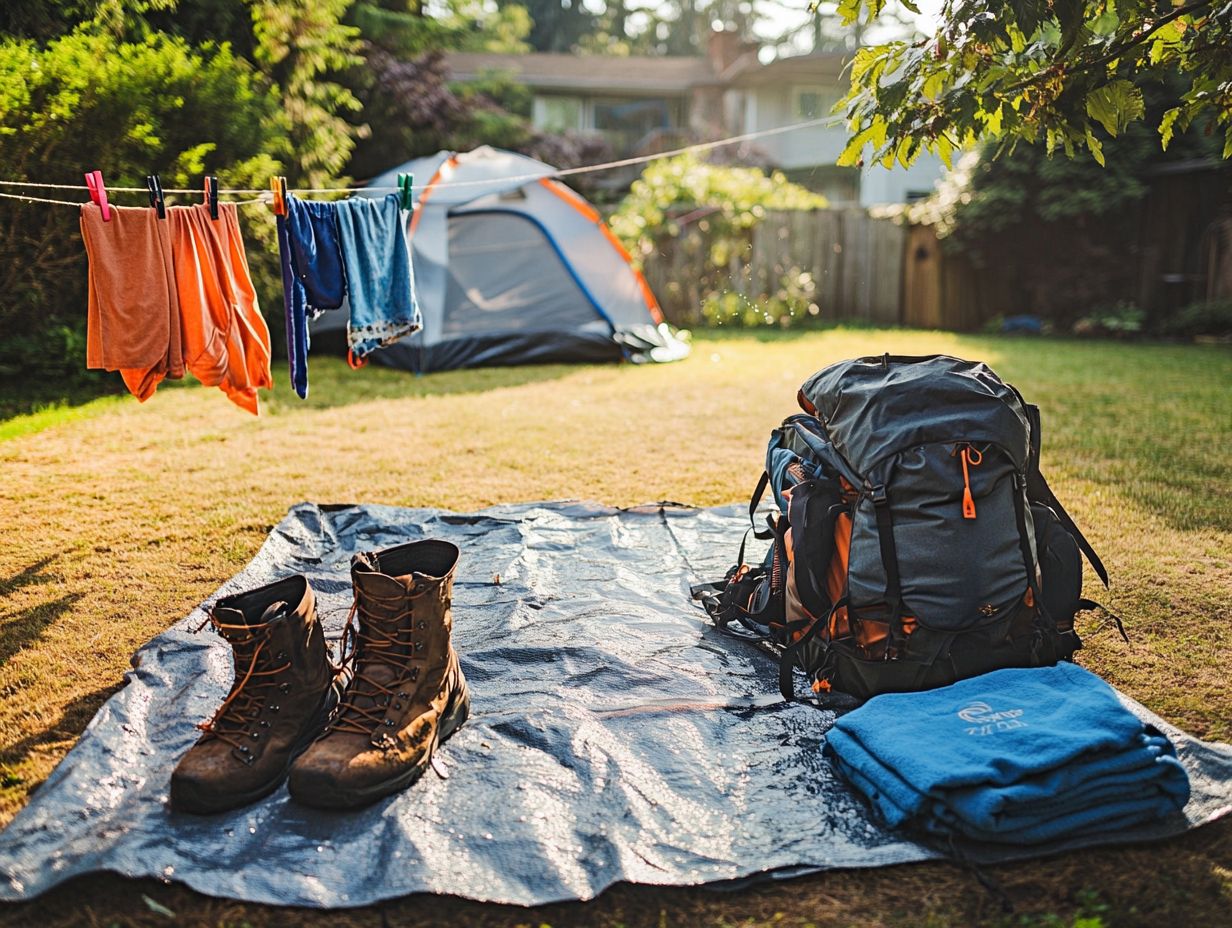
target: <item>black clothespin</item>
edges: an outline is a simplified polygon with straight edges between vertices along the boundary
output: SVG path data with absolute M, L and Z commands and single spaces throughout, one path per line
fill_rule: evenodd
M 211 219 L 216 220 L 219 218 L 218 207 L 218 178 L 214 175 L 207 175 L 204 180 L 204 202 L 209 208 Z
M 164 196 L 159 177 L 157 174 L 146 175 L 146 184 L 149 192 L 150 206 L 157 209 L 159 219 L 166 219 L 166 209 Z

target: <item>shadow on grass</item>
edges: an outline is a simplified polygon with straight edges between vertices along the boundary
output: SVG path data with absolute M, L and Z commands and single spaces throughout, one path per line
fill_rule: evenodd
M 124 397 L 125 390 L 118 374 L 101 374 L 76 380 L 57 378 L 40 379 L 34 376 L 18 381 L 8 379 L 0 380 L 0 441 L 39 431 L 65 421 L 89 417 Z
M 65 596 L 58 600 L 43 603 L 24 609 L 11 611 L 0 611 L 0 665 L 6 663 L 15 653 L 40 636 L 43 630 L 79 597 Z M 6 597 L 27 586 L 34 585 L 50 586 L 56 578 L 45 573 L 45 569 L 56 560 L 56 555 L 50 555 L 39 560 L 10 577 L 0 579 L 0 596 Z
M 64 741 L 77 739 L 105 702 L 125 685 L 122 681 L 117 681 L 80 696 L 65 705 L 60 717 L 41 731 L 34 732 L 14 743 L 0 748 L 0 768 L 12 769 L 17 767 L 41 747 Z M 6 786 L 24 785 L 32 792 L 38 787 L 39 783 L 24 784 L 10 783 Z
M 331 357 L 309 358 L 309 396 L 301 401 L 291 390 L 284 370 L 275 370 L 276 389 L 262 395 L 263 410 L 275 415 L 302 409 L 332 409 L 376 400 L 475 394 L 559 379 L 585 369 L 591 365 L 556 364 L 463 369 L 418 375 L 408 371 L 371 364 L 359 370 L 353 370 L 342 360 Z
M 310 397 L 302 401 L 292 392 L 283 362 L 274 363 L 275 390 L 261 392 L 262 413 L 276 415 L 302 409 L 331 409 L 374 400 L 484 393 L 493 390 L 558 379 L 589 366 L 562 364 L 468 369 L 417 375 L 407 371 L 372 364 L 359 370 L 351 370 L 343 360 L 331 357 L 310 359 Z M 132 402 L 117 374 L 86 383 L 61 386 L 51 383 L 24 386 L 0 382 L 0 442 L 45 430 L 68 422 L 92 417 L 118 403 Z M 182 381 L 165 381 L 158 390 L 207 389 L 189 376 Z
M 0 665 L 5 664 L 15 654 L 32 642 L 38 639 L 46 628 L 82 597 L 80 593 L 72 593 L 22 609 L 11 611 L 0 611 Z M 52 555 L 39 560 L 10 577 L 0 579 L 0 595 L 7 596 L 26 586 L 38 585 L 53 589 L 58 579 L 44 571 L 57 558 Z
M 0 925 L 66 928 L 82 924 L 86 912 L 91 924 L 156 928 L 173 923 L 188 928 L 216 928 L 221 925 L 276 926 L 283 928 L 365 928 L 380 925 L 433 928 L 473 925 L 488 928 L 525 928 L 528 924 L 562 928 L 657 928 L 700 925 L 739 925 L 749 928 L 830 924 L 891 925 L 907 928 L 965 925 L 993 928 L 1054 928 L 1077 925 L 1153 928 L 1160 925 L 1226 925 L 1226 859 L 1232 840 L 1232 819 L 1224 819 L 1173 839 L 1153 843 L 1098 847 L 1038 860 L 1017 861 L 988 868 L 1017 910 L 1007 915 L 969 873 L 947 862 L 823 872 L 732 889 L 721 884 L 693 887 L 618 884 L 587 902 L 561 902 L 533 907 L 474 902 L 454 896 L 413 895 L 358 908 L 321 910 L 259 905 L 206 896 L 170 880 L 136 879 L 106 872 L 76 877 L 28 903 L 0 905 Z M 1150 892 L 1143 891 L 1142 873 L 1151 874 Z

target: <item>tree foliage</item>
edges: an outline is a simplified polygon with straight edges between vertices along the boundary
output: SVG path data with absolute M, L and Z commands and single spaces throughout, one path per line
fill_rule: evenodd
M 159 172 L 166 187 L 196 186 L 207 169 L 219 175 L 223 185 L 245 187 L 262 184 L 278 167 L 275 152 L 286 129 L 285 117 L 251 65 L 223 46 L 208 44 L 195 48 L 179 38 L 156 33 L 138 42 L 115 42 L 110 36 L 88 31 L 63 36 L 42 46 L 31 40 L 0 41 L 0 160 L 7 176 L 57 183 L 80 183 L 83 170 L 101 166 L 110 186 L 140 186 L 145 173 Z M 5 336 L 0 345 L 0 376 L 13 364 L 43 363 L 63 370 L 65 350 L 83 348 L 73 333 L 84 325 L 85 272 L 75 212 L 64 207 L 29 205 L 0 200 L 0 326 Z M 116 203 L 137 202 L 130 195 L 114 194 Z M 79 366 L 82 360 L 75 352 L 68 362 Z
M 1176 175 L 1170 169 L 1178 163 L 1217 159 L 1221 140 L 1192 130 L 1177 137 L 1165 152 L 1151 125 L 1177 95 L 1165 89 L 1149 88 L 1144 96 L 1147 119 L 1129 124 L 1119 136 L 1105 139 L 1105 167 L 1088 158 L 1050 157 L 1043 142 L 1020 144 L 1011 155 L 996 158 L 998 143 L 989 140 L 963 156 L 933 197 L 905 208 L 908 219 L 935 227 L 947 252 L 961 254 L 977 267 L 992 268 L 1016 296 L 1015 311 L 1037 313 L 1065 326 L 1095 309 L 1126 311 L 1126 304 L 1139 297 L 1143 272 L 1142 212 L 1154 185 Z M 1158 306 L 1128 307 L 1141 315 L 1158 315 Z M 1200 171 L 1217 189 L 1221 171 Z
M 367 131 L 349 120 L 363 107 L 351 90 L 329 77 L 363 62 L 359 52 L 359 30 L 340 21 L 352 0 L 257 0 L 252 5 L 253 29 L 256 42 L 254 54 L 256 62 L 281 90 L 282 102 L 290 127 L 283 158 L 297 182 L 309 187 L 323 187 L 340 178 L 349 160 L 355 139 Z
M 1021 141 L 1042 143 L 1048 153 L 1060 150 L 1071 156 L 1085 150 L 1099 164 L 1105 164 L 1104 144 L 1147 116 L 1143 92 L 1149 86 L 1165 86 L 1179 74 L 1185 85 L 1151 124 L 1165 149 L 1177 132 L 1193 127 L 1222 137 L 1221 157 L 1232 158 L 1232 4 L 1225 0 L 945 0 L 936 34 L 924 39 L 887 42 L 858 50 L 851 67 L 851 89 L 844 101 L 851 137 L 840 164 L 856 164 L 866 157 L 887 164 L 909 164 L 924 150 L 933 150 L 948 162 L 954 152 L 982 139 L 993 139 L 1005 146 Z M 850 24 L 862 16 L 876 21 L 886 0 L 840 0 L 839 11 Z

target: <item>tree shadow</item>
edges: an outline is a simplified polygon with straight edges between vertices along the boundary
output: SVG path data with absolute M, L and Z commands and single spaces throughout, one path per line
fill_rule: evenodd
M 285 378 L 276 378 L 276 389 L 262 396 L 264 410 L 274 415 L 304 409 L 333 409 L 383 399 L 398 399 L 476 394 L 561 379 L 594 366 L 590 364 L 551 364 L 469 368 L 420 374 L 402 369 L 372 364 L 358 370 L 351 370 L 346 362 L 332 357 L 309 357 L 309 396 L 302 400 L 294 394 Z
M 49 625 L 66 612 L 82 597 L 82 593 L 70 593 L 23 609 L 0 612 L 0 666 L 6 664 L 10 658 L 29 644 L 38 639 Z M 11 577 L 0 579 L 0 595 L 9 595 L 21 588 L 32 585 L 50 585 L 58 581 L 44 571 L 59 555 L 50 555 L 23 569 Z
M 125 389 L 118 373 L 108 374 L 101 372 L 94 376 L 84 376 L 79 380 L 67 380 L 61 376 L 48 376 L 42 379 L 36 374 L 17 381 L 8 379 L 0 380 L 0 424 L 21 416 L 29 415 L 50 408 L 73 408 L 86 405 L 102 397 L 123 395 Z
M 11 744 L 0 747 L 0 767 L 16 768 L 39 748 L 62 741 L 77 739 L 104 703 L 125 685 L 121 679 L 76 698 L 64 706 L 59 718 L 40 731 L 34 732 Z M 32 792 L 40 782 L 26 784 Z

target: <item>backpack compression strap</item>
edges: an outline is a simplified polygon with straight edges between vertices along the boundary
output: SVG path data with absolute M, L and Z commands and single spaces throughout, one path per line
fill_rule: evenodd
M 1042 427 L 1039 406 L 1028 404 L 1016 388 L 1011 387 L 1024 407 L 1030 428 L 1030 447 L 1026 473 L 1026 487 L 1028 500 L 1041 502 L 1049 506 L 1057 516 L 1063 527 L 1068 531 L 1103 583 L 1105 588 L 1109 588 L 1109 578 L 1101 559 L 1050 488 L 1039 467 Z
M 1030 499 L 1045 503 L 1054 511 L 1062 525 L 1071 535 L 1106 588 L 1110 586 L 1107 572 L 1100 558 L 1053 492 L 1037 466 L 1028 473 L 1027 482 L 1027 492 Z
M 796 702 L 793 674 L 801 650 L 824 629 L 829 627 L 835 613 L 849 602 L 845 594 L 837 600 L 825 618 L 813 621 L 800 637 L 786 646 L 780 658 L 779 673 L 780 692 L 784 699 Z M 789 631 L 793 628 L 789 625 Z

